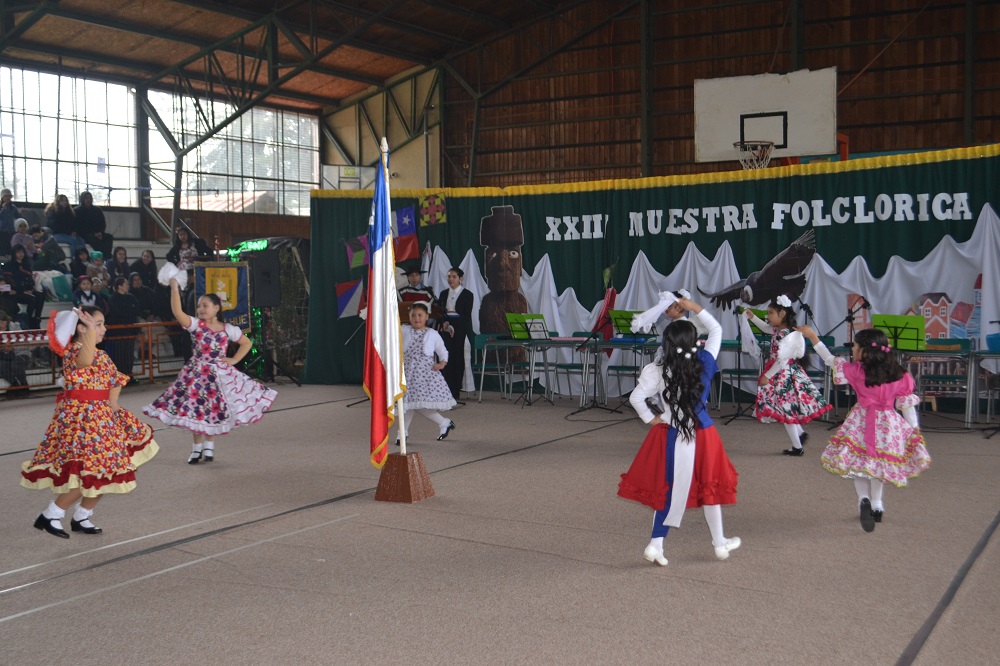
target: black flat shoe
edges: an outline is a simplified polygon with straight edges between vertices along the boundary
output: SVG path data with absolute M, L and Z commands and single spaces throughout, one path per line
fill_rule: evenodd
M 873 510 L 871 511 L 874 522 L 881 523 L 883 515 L 883 511 L 879 510 Z
M 859 509 L 859 517 L 862 528 L 867 532 L 872 532 L 875 527 L 875 519 L 871 507 L 870 500 L 866 498 L 861 501 Z
M 794 448 L 794 447 L 782 451 L 782 455 L 793 456 L 804 456 L 804 449 L 800 448 Z
M 68 539 L 70 536 L 65 530 L 60 527 L 55 527 L 50 519 L 44 516 L 44 514 L 40 514 L 34 524 L 35 529 L 43 530 L 53 535 L 61 538 Z
M 202 452 L 192 452 L 189 457 L 187 462 L 191 465 L 198 464 L 202 457 Z
M 809 438 L 809 434 L 806 432 L 804 432 L 800 434 L 799 438 L 800 444 L 804 446 Z
M 77 522 L 74 518 L 71 522 L 71 530 L 75 532 L 79 531 L 88 534 L 94 535 L 102 533 L 103 529 L 92 525 L 89 527 L 82 525 L 82 521 Z
M 400 447 L 401 446 L 400 441 L 401 440 L 397 438 L 395 441 L 395 445 L 396 447 Z
M 453 421 L 450 421 L 449 424 L 444 433 L 440 434 L 437 440 L 439 441 L 443 440 L 447 438 L 451 430 L 455 429 L 455 425 Z

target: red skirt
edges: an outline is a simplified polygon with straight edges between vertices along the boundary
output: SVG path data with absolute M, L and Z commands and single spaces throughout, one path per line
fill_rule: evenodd
M 716 428 L 712 426 L 696 430 L 694 467 L 686 508 L 695 508 L 705 505 L 736 504 L 738 473 L 727 456 Z M 666 478 L 666 447 L 668 437 L 676 437 L 676 432 L 663 423 L 652 426 L 636 455 L 628 472 L 622 475 L 617 494 L 621 497 L 638 502 L 656 510 L 666 509 L 666 497 L 671 484 Z

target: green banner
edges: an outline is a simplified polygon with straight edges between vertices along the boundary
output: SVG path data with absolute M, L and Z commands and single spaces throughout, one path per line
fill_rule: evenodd
M 531 273 L 537 261 L 548 254 L 559 292 L 571 287 L 586 308 L 603 297 L 602 269 L 618 261 L 615 286 L 621 290 L 633 259 L 642 251 L 656 270 L 667 275 L 692 241 L 703 255 L 710 258 L 728 241 L 741 276 L 757 269 L 809 229 L 815 231 L 817 252 L 838 272 L 861 256 L 874 276 L 881 276 L 893 255 L 913 262 L 924 258 L 946 235 L 961 243 L 972 235 L 980 209 L 988 203 L 997 209 L 1000 145 L 819 164 L 675 177 L 581 183 L 553 186 L 393 191 L 392 210 L 414 206 L 420 219 L 422 205 L 437 223 L 419 225 L 417 232 L 421 248 L 428 240 L 457 264 L 471 248 L 484 266 L 484 250 L 491 240 L 481 234 L 481 224 L 494 207 L 511 206 L 520 219 L 524 238 L 519 250 L 524 269 Z M 351 268 L 345 243 L 367 232 L 372 192 L 315 191 L 312 198 L 312 286 L 306 381 L 321 383 L 356 382 L 361 375 L 357 361 L 363 330 L 345 347 L 344 342 L 361 322 L 357 317 L 337 320 L 335 284 L 366 277 L 368 267 Z

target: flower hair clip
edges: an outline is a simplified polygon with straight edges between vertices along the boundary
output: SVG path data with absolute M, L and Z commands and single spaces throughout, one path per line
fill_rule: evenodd
M 789 297 L 785 294 L 781 294 L 775 299 L 775 303 L 785 308 L 791 307 L 791 301 Z
M 880 345 L 876 342 L 872 342 L 871 345 L 874 348 L 880 348 L 884 353 L 888 353 L 891 352 L 891 346 L 886 346 Z

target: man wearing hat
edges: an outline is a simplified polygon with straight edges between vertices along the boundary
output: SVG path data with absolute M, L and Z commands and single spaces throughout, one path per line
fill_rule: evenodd
M 422 278 L 423 272 L 419 266 L 413 266 L 405 269 L 405 274 L 408 284 L 399 290 L 400 299 L 405 302 L 422 302 L 433 303 L 435 297 L 432 288 L 422 285 Z
M 12 237 L 16 231 L 15 226 L 15 221 L 21 217 L 21 211 L 12 203 L 12 193 L 10 189 L 5 188 L 0 191 L 0 254 L 5 256 L 10 254 Z

